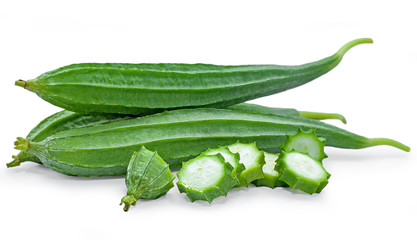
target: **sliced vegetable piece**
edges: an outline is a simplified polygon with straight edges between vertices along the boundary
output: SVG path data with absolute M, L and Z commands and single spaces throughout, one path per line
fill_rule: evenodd
M 289 185 L 293 189 L 298 189 L 304 192 L 311 194 L 316 193 L 320 193 L 325 186 L 327 185 L 330 175 L 324 168 L 321 162 L 317 161 L 313 158 L 307 154 L 295 151 L 289 152 L 282 151 L 279 158 L 275 169 L 280 175 L 279 180 L 283 181 Z
M 174 177 L 171 172 L 167 163 L 155 152 L 149 150 L 142 146 L 141 150 L 134 153 L 132 156 L 127 169 L 126 181 L 126 185 L 128 189 L 127 196 L 123 197 L 120 204 L 124 204 L 124 211 L 128 211 L 131 205 L 135 205 L 138 199 L 155 199 L 164 195 L 174 186 L 173 181 Z
M 236 143 L 228 146 L 229 150 L 233 153 L 238 153 L 240 158 L 239 162 L 244 165 L 245 169 L 241 172 L 239 180 L 239 186 L 249 186 L 250 183 L 257 179 L 263 178 L 264 176 L 263 171 L 262 173 L 262 168 L 265 163 L 264 152 L 260 151 L 256 146 L 256 143 L 244 144 L 245 143 L 236 142 Z
M 201 155 L 191 160 L 182 163 L 182 169 L 177 173 L 178 179 L 177 185 L 180 193 L 186 193 L 188 197 L 192 202 L 196 200 L 204 200 L 210 203 L 216 198 L 220 196 L 226 196 L 227 192 L 239 183 L 231 176 L 233 169 L 232 165 L 225 161 L 221 154 L 217 154 L 215 155 Z
M 221 154 L 225 161 L 230 164 L 232 165 L 233 169 L 231 173 L 232 177 L 239 182 L 239 178 L 241 173 L 245 168 L 243 164 L 239 162 L 239 154 L 235 153 L 233 153 L 226 147 L 218 147 L 220 148 L 213 149 L 209 149 L 201 154 L 204 155 L 212 155 Z
M 288 185 L 284 182 L 279 180 L 279 173 L 275 170 L 276 162 L 279 156 L 278 154 L 275 154 L 264 152 L 265 159 L 265 163 L 262 168 L 263 173 L 265 178 L 257 179 L 253 182 L 256 186 L 266 186 L 271 188 L 280 187 L 287 187 Z
M 328 158 L 324 151 L 324 148 L 326 141 L 325 139 L 317 136 L 314 130 L 310 129 L 311 130 L 305 131 L 299 129 L 295 135 L 291 135 L 287 136 L 287 141 L 283 144 L 282 149 L 284 151 L 289 152 L 293 150 L 300 152 L 306 153 L 318 161 L 322 161 L 324 158 Z

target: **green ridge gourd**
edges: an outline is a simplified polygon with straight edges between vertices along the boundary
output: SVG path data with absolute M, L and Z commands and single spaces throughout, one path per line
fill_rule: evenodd
M 64 110 L 48 117 L 42 121 L 30 131 L 26 138 L 26 140 L 34 142 L 39 142 L 52 135 L 62 131 L 105 123 L 126 119 L 136 118 L 136 116 L 109 114 L 97 114 L 95 115 L 75 113 L 70 111 Z M 343 121 L 345 121 L 344 115 L 333 113 L 309 112 L 309 116 L 305 116 L 305 112 L 290 108 L 272 108 L 254 104 L 241 103 L 226 108 L 245 112 L 264 113 L 269 114 L 294 116 L 298 117 L 302 115 L 307 118 L 336 119 Z M 39 163 L 41 162 L 38 157 L 25 151 L 21 151 L 16 156 L 12 156 L 14 160 L 6 165 L 9 167 L 19 166 L 23 162 L 29 161 Z
M 138 152 L 134 152 L 129 162 L 125 179 L 126 185 L 128 189 L 127 196 L 123 197 L 120 204 L 124 204 L 124 211 L 128 211 L 131 205 L 136 205 L 137 199 L 155 199 L 164 195 L 174 186 L 173 181 L 175 177 L 172 174 L 169 168 L 169 165 L 165 163 L 163 159 L 159 156 L 157 152 L 150 151 L 144 147 L 142 147 Z
M 149 114 L 165 110 L 183 108 L 208 107 L 222 108 L 297 87 L 313 80 L 328 72 L 338 65 L 345 53 L 354 46 L 365 43 L 372 43 L 372 39 L 364 38 L 354 40 L 344 45 L 334 54 L 318 61 L 296 66 L 264 65 L 252 65 L 226 66 L 206 64 L 173 64 L 169 63 L 151 64 L 103 63 L 85 63 L 69 65 L 43 74 L 36 78 L 28 81 L 18 80 L 15 84 L 35 93 L 47 102 L 71 111 L 83 113 L 104 112 L 126 114 Z
M 239 141 L 243 143 L 251 143 L 256 142 L 258 148 L 268 152 L 275 153 L 280 151 L 279 147 L 286 140 L 286 136 L 294 134 L 300 129 L 315 129 L 317 135 L 326 138 L 326 145 L 341 148 L 357 149 L 381 145 L 389 145 L 409 152 L 409 147 L 392 139 L 380 138 L 367 138 L 350 132 L 320 121 L 288 116 L 252 113 L 223 109 L 199 109 L 189 109 L 175 110 L 143 117 L 64 131 L 51 136 L 40 142 L 30 142 L 20 137 L 16 142 L 16 149 L 26 151 L 37 156 L 44 165 L 54 170 L 68 175 L 95 176 L 124 175 L 131 155 L 142 146 L 152 151 L 158 151 L 161 157 L 172 167 L 180 166 L 182 161 L 187 160 L 210 148 L 229 145 Z

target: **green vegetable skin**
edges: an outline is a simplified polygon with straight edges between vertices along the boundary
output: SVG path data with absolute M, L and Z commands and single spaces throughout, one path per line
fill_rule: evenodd
M 78 128 L 116 121 L 124 119 L 130 119 L 135 118 L 134 116 L 110 114 L 89 115 L 76 113 L 70 111 L 64 110 L 48 117 L 35 126 L 27 136 L 26 139 L 33 142 L 39 142 L 50 136 L 59 132 L 71 129 Z M 342 115 L 333 113 L 308 112 L 308 116 L 305 115 L 305 112 L 290 108 L 272 108 L 254 104 L 243 103 L 228 107 L 228 109 L 233 109 L 246 112 L 251 112 L 272 114 L 279 115 L 300 116 L 302 115 L 308 118 L 333 119 L 338 119 L 342 121 L 345 119 Z M 21 162 L 30 161 L 38 163 L 41 163 L 38 157 L 22 150 L 17 156 L 13 156 L 13 161 L 7 164 L 8 167 L 12 167 L 19 166 Z
M 369 139 L 319 121 L 295 117 L 276 115 L 243 112 L 224 109 L 206 109 L 200 108 L 169 111 L 148 116 L 60 132 L 38 143 L 20 139 L 16 143 L 16 149 L 26 151 L 37 156 L 45 166 L 62 173 L 71 175 L 92 176 L 125 175 L 130 155 L 142 146 L 153 151 L 157 150 L 161 157 L 171 166 L 180 166 L 181 162 L 191 158 L 210 148 L 229 145 L 239 141 L 245 143 L 256 142 L 258 148 L 271 153 L 279 152 L 279 147 L 285 140 L 287 135 L 294 135 L 300 129 L 315 129 L 318 136 L 326 138 L 326 145 L 342 148 L 359 149 L 379 145 L 390 145 L 408 152 L 410 148 L 392 139 L 381 138 Z
M 100 63 L 86 63 L 70 65 L 45 73 L 34 79 L 28 81 L 18 80 L 15 84 L 35 93 L 43 99 L 55 105 L 71 111 L 83 113 L 102 112 L 128 114 L 148 114 L 170 109 L 204 107 L 222 108 L 257 98 L 281 92 L 302 85 L 319 77 L 337 66 L 346 52 L 351 48 L 359 44 L 372 43 L 370 38 L 352 40 L 331 56 L 318 61 L 297 66 L 258 65 L 225 66 L 204 64 L 136 64 Z
M 164 195 L 174 186 L 173 181 L 174 177 L 171 172 L 168 165 L 164 161 L 156 152 L 149 151 L 143 146 L 139 151 L 134 153 L 131 158 L 127 169 L 126 180 L 126 185 L 128 189 L 126 196 L 122 198 L 121 203 L 125 205 L 123 210 L 128 211 L 131 205 L 136 205 L 137 199 L 155 199 Z

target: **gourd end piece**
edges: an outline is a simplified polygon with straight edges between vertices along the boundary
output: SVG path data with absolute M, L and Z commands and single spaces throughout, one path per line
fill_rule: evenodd
M 329 113 L 315 112 L 303 111 L 299 111 L 299 116 L 303 118 L 307 118 L 311 119 L 320 120 L 332 119 L 339 120 L 343 123 L 345 124 L 347 123 L 346 119 L 342 114 L 334 113 Z
M 342 46 L 336 54 L 337 55 L 341 58 L 346 52 L 355 46 L 362 44 L 369 43 L 373 43 L 373 40 L 370 38 L 360 38 L 351 41 Z
M 20 161 L 18 157 L 14 155 L 12 157 L 14 160 L 6 164 L 7 166 L 7 168 L 19 166 L 21 162 Z
M 128 195 L 124 197 L 123 197 L 121 201 L 120 205 L 124 204 L 123 210 L 126 212 L 128 211 L 131 205 L 135 206 L 137 202 L 137 201 L 133 195 Z
M 368 139 L 368 142 L 367 147 L 369 147 L 381 145 L 386 145 L 394 147 L 407 152 L 410 152 L 410 147 L 400 142 L 396 141 L 392 139 L 386 138 L 370 138 L 372 139 Z
M 14 143 L 15 147 L 15 149 L 23 151 L 25 151 L 29 149 L 29 145 L 30 145 L 29 141 L 21 137 L 17 137 L 17 139 Z
M 25 88 L 26 89 L 28 84 L 27 81 L 22 80 L 18 79 L 20 80 L 15 81 L 15 85 L 21 87 Z

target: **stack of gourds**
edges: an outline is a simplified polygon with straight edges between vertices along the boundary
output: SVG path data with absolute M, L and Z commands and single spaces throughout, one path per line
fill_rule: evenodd
M 229 146 L 238 142 L 242 144 L 254 144 L 262 151 L 273 154 L 279 153 L 288 136 L 295 135 L 299 132 L 313 130 L 318 137 L 326 139 L 326 145 L 341 148 L 359 149 L 379 145 L 390 145 L 409 152 L 409 147 L 391 139 L 381 138 L 367 138 L 320 121 L 322 119 L 338 119 L 345 122 L 344 116 L 338 114 L 305 112 L 292 109 L 274 108 L 244 103 L 249 100 L 281 92 L 299 86 L 315 79 L 337 66 L 346 52 L 351 48 L 361 43 L 372 43 L 370 38 L 352 40 L 331 56 L 318 61 L 297 66 L 255 65 L 224 66 L 205 64 L 144 64 L 88 63 L 69 65 L 43 74 L 33 80 L 23 81 L 16 81 L 16 85 L 33 92 L 46 101 L 65 109 L 47 118 L 40 123 L 24 138 L 18 138 L 14 147 L 21 151 L 7 167 L 19 166 L 21 162 L 30 161 L 40 163 L 53 170 L 64 174 L 82 176 L 104 176 L 125 175 L 130 161 L 133 176 L 143 182 L 149 172 L 149 166 L 156 166 L 152 174 L 165 174 L 167 168 L 163 163 L 170 167 L 180 167 L 182 163 L 193 158 L 210 149 Z M 216 157 L 205 157 L 201 162 L 217 162 Z M 131 186 L 137 186 L 137 181 L 129 181 Z M 217 158 L 225 162 L 224 158 L 217 153 Z M 133 164 L 133 159 L 138 159 L 139 163 Z M 180 190 L 186 189 L 179 182 Z M 158 186 L 160 190 L 169 185 Z M 161 190 L 157 194 L 151 196 L 160 196 Z M 228 164 L 227 171 L 232 172 Z M 166 179 L 172 179 L 168 173 Z

